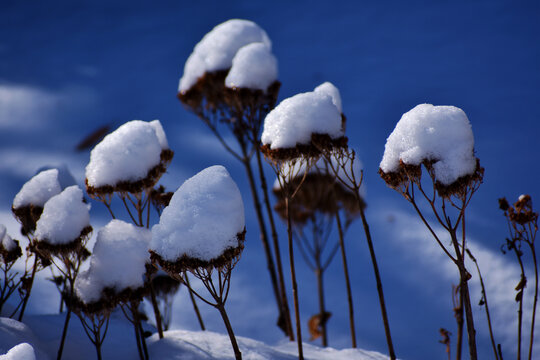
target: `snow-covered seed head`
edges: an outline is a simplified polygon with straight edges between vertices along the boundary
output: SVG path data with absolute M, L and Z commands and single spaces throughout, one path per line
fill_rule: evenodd
M 344 130 L 341 111 L 338 107 L 341 103 L 337 89 L 329 84 L 323 84 L 314 91 L 295 95 L 284 100 L 266 116 L 263 131 L 261 138 L 262 145 L 261 149 L 266 157 L 274 161 L 292 159 L 302 156 L 316 158 L 324 151 L 330 151 L 335 148 L 347 148 L 347 139 L 344 135 Z
M 379 174 L 391 188 L 397 189 L 409 182 L 419 182 L 421 175 L 421 168 L 423 164 L 435 184 L 440 196 L 447 197 L 460 194 L 468 188 L 474 186 L 482 181 L 484 169 L 480 167 L 478 159 L 474 155 L 474 140 L 471 126 L 467 117 L 461 109 L 453 106 L 434 106 L 430 104 L 421 104 L 404 114 L 387 140 L 383 157 L 380 165 Z
M 17 240 L 12 239 L 7 233 L 6 227 L 2 224 L 0 224 L 0 260 L 5 264 L 7 264 L 15 261 L 22 256 L 22 251 Z
M 223 166 L 212 166 L 202 171 L 188 180 L 175 192 L 168 206 L 164 209 L 159 222 L 152 229 L 152 241 L 150 245 L 151 258 L 170 274 L 177 274 L 183 271 L 199 268 L 220 268 L 231 263 L 239 257 L 242 251 L 245 237 L 245 225 L 243 201 L 239 189 Z
M 507 199 L 499 199 L 499 203 L 503 202 L 504 205 L 506 205 L 506 209 L 502 210 L 506 211 L 511 222 L 516 223 L 522 226 L 531 222 L 535 227 L 538 219 L 538 213 L 533 211 L 532 203 L 532 199 L 530 195 L 521 195 L 518 199 L 513 206 L 508 205 Z M 505 200 L 506 204 L 504 204 Z
M 89 163 L 86 168 L 86 177 L 85 181 L 87 191 L 90 196 L 98 196 L 115 192 L 139 193 L 154 186 L 166 170 L 174 154 L 169 148 L 163 128 L 158 120 L 148 122 L 134 120 L 124 124 L 108 135 L 92 150 Z

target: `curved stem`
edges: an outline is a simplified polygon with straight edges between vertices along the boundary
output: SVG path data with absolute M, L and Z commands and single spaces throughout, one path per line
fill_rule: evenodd
M 242 359 L 242 355 L 238 346 L 238 344 L 228 317 L 224 307 L 224 303 L 218 302 L 216 306 L 221 315 L 227 330 L 234 352 L 236 360 L 240 360 Z
M 188 289 L 191 301 L 195 312 L 199 323 L 201 328 L 201 330 L 205 331 L 205 326 L 202 318 L 195 298 L 190 285 L 187 273 L 184 273 L 184 280 Z
M 34 259 L 34 264 L 32 270 L 29 287 L 24 299 L 21 310 L 19 316 L 18 321 L 22 321 L 26 307 L 27 304 L 29 299 L 33 284 L 38 265 L 38 259 L 37 254 L 34 254 L 35 260 Z

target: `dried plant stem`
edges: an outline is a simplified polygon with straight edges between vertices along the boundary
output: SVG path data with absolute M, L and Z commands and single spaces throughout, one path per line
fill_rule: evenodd
M 238 344 L 231 325 L 223 303 L 217 303 L 216 307 L 220 313 L 225 325 L 232 345 L 236 360 L 240 360 L 242 359 L 242 355 L 238 346 Z
M 395 351 L 393 345 L 385 302 L 382 284 L 374 248 L 369 228 L 361 202 L 361 198 L 359 192 L 359 188 L 357 188 L 355 193 L 359 204 L 360 214 L 366 237 L 373 267 L 377 286 L 377 289 L 381 311 L 389 353 L 390 359 L 395 360 L 396 358 Z
M 274 295 L 280 316 L 283 317 L 282 297 L 280 294 L 274 261 L 268 238 L 268 234 L 263 216 L 261 203 L 259 197 L 256 187 L 253 172 L 250 161 L 244 146 L 242 148 L 244 157 L 242 161 L 244 165 L 248 179 L 253 200 L 260 231 L 260 236 L 266 256 L 268 272 L 269 272 Z
M 281 316 L 283 316 L 284 324 L 287 333 L 289 337 L 290 341 L 294 341 L 294 333 L 292 329 L 292 324 L 286 290 L 280 249 L 277 232 L 269 197 L 267 183 L 263 168 L 261 157 L 260 146 L 256 145 L 255 149 L 258 168 L 262 191 L 263 191 L 264 202 L 270 225 L 274 249 L 274 253 L 276 257 L 276 262 L 279 284 L 279 290 L 281 297 Z
M 110 314 L 106 312 L 98 314 L 93 314 L 89 315 L 92 323 L 91 327 L 86 320 L 84 315 L 77 311 L 76 313 L 80 320 L 84 330 L 90 340 L 95 347 L 96 351 L 97 359 L 102 360 L 102 355 L 101 350 L 104 339 L 108 330 Z M 102 336 L 101 333 L 101 329 L 105 323 L 105 329 Z
M 291 222 L 290 205 L 290 198 L 288 193 L 285 198 L 285 202 L 287 218 L 288 246 L 289 254 L 289 258 L 291 273 L 291 278 L 293 293 L 293 298 L 295 311 L 296 333 L 298 348 L 298 356 L 299 360 L 303 360 L 303 350 L 301 330 L 300 312 L 299 308 L 298 293 L 296 278 L 295 265 L 294 260 L 293 241 L 292 226 Z
M 21 310 L 19 316 L 18 321 L 22 321 L 24 314 L 30 295 L 34 280 L 38 265 L 38 258 L 36 254 L 34 254 L 34 262 L 31 275 L 30 282 L 27 293 L 26 292 L 25 297 L 23 301 Z
M 480 269 L 479 265 L 476 259 L 468 249 L 465 249 L 469 257 L 475 264 L 479 277 L 482 291 L 482 295 L 487 319 L 490 336 L 491 341 L 494 354 L 496 360 L 500 360 L 497 349 L 496 342 L 494 337 L 489 307 L 486 289 Z
M 458 298 L 457 305 L 454 299 L 454 315 L 456 319 L 457 327 L 456 352 L 456 360 L 461 360 L 462 355 L 463 343 L 464 325 L 463 302 L 463 296 L 459 285 L 458 288 L 453 291 L 453 298 L 457 294 Z
M 335 215 L 338 231 L 339 237 L 339 241 L 341 252 L 343 267 L 344 274 L 346 285 L 348 305 L 349 315 L 349 321 L 351 334 L 352 348 L 357 348 L 355 326 L 352 293 L 348 268 L 345 248 L 344 237 L 344 233 L 340 217 L 337 211 Z
M 192 291 L 187 273 L 184 273 L 183 282 L 185 282 L 186 286 L 188 289 L 192 304 L 202 331 L 206 331 L 205 326 L 194 296 Z
M 320 261 L 318 259 L 316 267 L 317 288 L 318 292 L 319 308 L 319 315 L 321 320 L 320 323 L 322 331 L 322 347 L 328 347 L 327 326 L 326 327 L 327 321 L 325 305 L 324 292 L 323 273 L 324 271 L 321 266 Z
M 161 316 L 157 301 L 157 300 L 154 287 L 152 282 L 150 278 L 148 281 L 150 290 L 151 300 L 155 316 L 157 331 L 158 329 L 158 333 L 160 340 L 164 337 L 163 333 L 163 329 Z
M 538 264 L 535 250 L 534 246 L 534 242 L 530 241 L 528 243 L 530 247 L 533 258 L 534 267 L 535 275 L 535 288 L 534 293 L 533 308 L 531 320 L 531 327 L 529 344 L 529 348 L 528 359 L 532 360 L 532 353 L 534 341 L 534 332 L 535 326 L 536 310 L 538 299 L 538 290 L 539 286 L 538 271 Z

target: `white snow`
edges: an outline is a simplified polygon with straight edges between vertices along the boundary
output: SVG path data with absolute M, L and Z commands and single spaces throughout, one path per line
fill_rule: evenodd
M 227 69 L 231 67 L 234 56 L 241 47 L 254 42 L 260 42 L 266 44 L 269 49 L 271 48 L 271 42 L 265 31 L 252 21 L 237 19 L 232 19 L 218 25 L 212 30 L 204 36 L 202 40 L 196 45 L 192 53 L 185 63 L 184 72 L 179 84 L 179 92 L 188 91 L 197 81 L 203 75 L 207 72 L 210 72 Z
M 232 66 L 225 80 L 225 86 L 232 88 L 242 88 L 257 89 L 265 91 L 271 84 L 277 80 L 278 72 L 277 60 L 267 45 L 263 43 L 251 43 L 239 49 L 232 61 Z
M 14 208 L 18 208 L 29 205 L 39 206 L 41 207 L 53 196 L 61 192 L 61 186 L 58 180 L 58 169 L 50 169 L 39 173 L 26 182 L 14 198 L 13 205 Z
M 343 136 L 344 132 L 341 125 L 342 120 L 340 111 L 334 103 L 334 98 L 329 91 L 316 91 L 298 94 L 292 97 L 285 99 L 268 114 L 265 119 L 263 131 L 261 139 L 263 144 L 269 144 L 271 149 L 286 148 L 290 148 L 294 147 L 298 144 L 309 144 L 312 134 L 326 134 L 335 139 Z
M 338 109 L 340 113 L 343 113 L 342 106 L 342 102 L 341 98 L 340 93 L 337 87 L 330 82 L 324 82 L 324 83 L 318 86 L 314 89 L 314 92 L 318 92 L 327 94 L 331 96 L 334 104 Z
M 133 225 L 120 220 L 112 220 L 103 228 L 99 230 L 90 261 L 90 265 L 88 270 L 80 274 L 75 283 L 76 292 L 80 299 L 86 303 L 91 303 L 99 300 L 103 289 L 108 287 L 112 288 L 118 293 L 125 289 L 130 288 L 134 290 L 144 285 L 145 264 L 149 262 L 148 245 L 151 238 L 150 230 Z
M 6 355 L 0 355 L 0 360 L 36 360 L 35 352 L 33 348 L 30 344 L 26 343 L 22 343 L 11 348 Z
M 42 171 L 53 169 L 59 170 L 58 171 L 58 181 L 62 190 L 70 186 L 75 185 L 77 184 L 75 179 L 69 170 L 66 164 L 60 164 L 62 165 L 54 166 L 47 166 L 41 167 L 38 171 L 38 173 Z
M 86 178 L 90 186 L 97 187 L 108 185 L 113 186 L 122 181 L 136 181 L 146 177 L 149 170 L 160 163 L 160 155 L 163 148 L 168 148 L 166 138 L 160 123 L 156 120 L 150 123 L 139 120 L 134 120 L 124 124 L 104 138 L 91 152 L 90 161 L 86 168 Z
M 89 210 L 89 206 L 83 202 L 83 191 L 76 185 L 67 188 L 59 194 L 54 196 L 46 202 L 41 216 L 36 225 L 35 237 L 39 241 L 45 241 L 51 244 L 58 245 L 66 244 L 78 238 L 84 228 L 90 225 Z
M 223 166 L 213 166 L 205 169 L 186 181 L 174 194 L 168 207 L 163 210 L 159 224 L 154 225 L 152 229 L 152 239 L 150 248 L 166 260 L 173 261 L 184 255 L 206 261 L 219 257 L 226 249 L 238 247 L 237 234 L 242 232 L 245 226 L 244 207 L 240 191 L 228 172 Z
M 387 140 L 383 157 L 379 167 L 386 173 L 398 171 L 400 159 L 406 164 L 418 165 L 424 160 L 435 160 L 434 169 L 436 179 L 444 185 L 449 185 L 460 177 L 474 173 L 476 165 L 476 159 L 474 155 L 474 140 L 471 126 L 467 117 L 463 110 L 453 106 L 434 106 L 430 104 L 421 104 L 404 114 Z
M 7 231 L 6 227 L 2 224 L 0 224 L 0 243 L 1 247 L 2 247 L 9 252 L 16 248 L 17 245 L 13 240 L 7 233 Z

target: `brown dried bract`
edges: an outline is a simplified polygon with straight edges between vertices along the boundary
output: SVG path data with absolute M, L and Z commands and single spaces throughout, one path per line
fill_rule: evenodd
M 50 239 L 43 239 L 39 241 L 36 241 L 34 245 L 30 245 L 30 249 L 34 252 L 36 252 L 43 256 L 47 257 L 50 256 L 67 255 L 71 253 L 78 253 L 83 251 L 83 255 L 90 255 L 89 254 L 84 254 L 84 250 L 88 251 L 84 247 L 83 243 L 83 239 L 87 237 L 93 230 L 91 226 L 87 226 L 81 230 L 80 235 L 76 238 L 69 242 L 64 244 L 54 244 L 50 242 Z
M 400 160 L 398 171 L 385 173 L 380 167 L 378 172 L 381 177 L 387 184 L 391 188 L 395 189 L 412 181 L 417 180 L 419 181 L 421 177 L 421 165 L 416 165 L 406 164 Z
M 246 231 L 245 230 L 241 233 L 237 233 L 237 237 L 239 244 L 237 247 L 231 247 L 227 249 L 219 256 L 208 261 L 190 257 L 186 255 L 184 255 L 172 262 L 164 259 L 154 251 L 150 250 L 150 256 L 152 263 L 160 265 L 163 269 L 163 270 L 172 275 L 176 275 L 185 271 L 189 271 L 201 268 L 211 269 L 214 268 L 222 268 L 239 258 L 244 248 L 245 235 Z
M 9 251 L 3 247 L 1 241 L 0 244 L 0 256 L 5 265 L 6 264 L 16 261 L 18 258 L 22 256 L 22 250 L 19 244 L 19 241 L 15 240 L 12 240 L 15 242 L 16 246 L 15 248 L 10 251 Z
M 518 200 L 513 207 L 509 206 L 507 210 L 509 219 L 513 222 L 522 225 L 529 223 L 536 223 L 538 217 L 538 213 L 534 212 L 532 208 L 532 199 L 530 195 L 522 195 Z
M 43 211 L 43 207 L 30 204 L 16 208 L 12 207 L 12 211 L 14 215 L 18 220 L 21 224 L 21 231 L 23 235 L 31 233 L 35 230 L 37 221 L 38 221 Z
M 224 99 L 225 79 L 228 73 L 229 69 L 211 72 L 207 72 L 197 80 L 197 81 L 191 88 L 186 91 L 179 92 L 177 95 L 178 99 L 189 109 L 192 111 L 197 112 L 203 107 L 207 110 L 214 111 L 220 108 L 224 103 Z
M 120 292 L 116 292 L 115 288 L 108 287 L 103 289 L 99 300 L 91 303 L 85 303 L 75 295 L 72 299 L 68 299 L 69 296 L 66 297 L 67 301 L 67 305 L 71 307 L 74 312 L 78 313 L 82 312 L 89 315 L 94 314 L 111 312 L 118 304 L 126 304 L 132 301 L 140 301 L 148 294 L 149 290 L 146 286 L 134 289 L 130 288 L 126 288 Z
M 294 147 L 290 148 L 283 148 L 271 149 L 269 144 L 265 144 L 261 146 L 261 150 L 265 157 L 275 162 L 278 161 L 291 160 L 302 156 L 312 158 L 320 157 L 323 151 L 330 151 L 336 148 L 347 148 L 348 138 L 344 136 L 334 139 L 333 139 L 327 134 L 317 134 L 315 133 L 311 135 L 311 139 L 309 144 L 298 144 Z
M 439 195 L 443 198 L 449 198 L 452 196 L 465 196 L 469 190 L 476 187 L 482 183 L 484 174 L 484 168 L 480 166 L 479 160 L 477 157 L 476 162 L 476 166 L 475 170 L 472 174 L 461 177 L 449 185 L 445 185 L 435 180 L 435 187 Z
M 308 329 L 311 336 L 310 340 L 308 341 L 312 341 L 321 337 L 323 333 L 323 327 L 331 316 L 332 314 L 329 312 L 324 312 L 324 314 L 317 314 L 312 316 L 308 321 Z
M 164 149 L 160 155 L 160 163 L 149 170 L 146 176 L 142 179 L 134 181 L 121 181 L 114 185 L 106 185 L 98 187 L 94 187 L 88 184 L 88 179 L 85 179 L 86 189 L 88 194 L 93 197 L 110 194 L 117 192 L 134 193 L 139 193 L 146 189 L 152 188 L 165 172 L 174 155 L 173 151 L 169 149 Z

